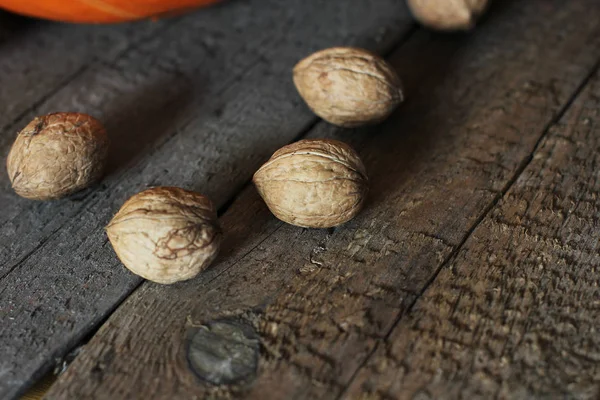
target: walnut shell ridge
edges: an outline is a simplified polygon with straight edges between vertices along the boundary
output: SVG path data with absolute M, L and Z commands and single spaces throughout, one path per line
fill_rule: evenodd
M 25 198 L 40 200 L 56 199 L 76 192 L 92 184 L 102 176 L 107 158 L 109 142 L 105 129 L 99 121 L 89 115 L 77 113 L 55 113 L 37 117 L 19 132 L 7 158 L 7 166 L 8 174 L 15 192 Z
M 293 70 L 293 80 L 298 91 L 309 107 L 319 116 L 332 124 L 344 127 L 353 127 L 380 122 L 389 116 L 404 99 L 402 87 L 399 77 L 390 65 L 380 57 L 372 53 L 362 49 L 348 47 L 337 47 L 319 51 L 300 61 Z
M 258 191 L 273 214 L 284 222 L 301 227 L 322 228 L 337 226 L 350 220 L 362 209 L 368 190 L 368 181 L 364 166 L 356 152 L 345 143 L 333 140 L 315 139 L 313 140 L 302 140 L 279 149 L 254 175 L 253 180 Z
M 424 25 L 433 29 L 442 30 L 468 30 L 473 28 L 477 20 L 485 11 L 488 7 L 490 0 L 408 0 L 407 3 L 414 17 Z
M 124 265 L 134 273 L 146 279 L 159 283 L 168 284 L 193 278 L 215 259 L 219 251 L 222 235 L 218 224 L 216 211 L 211 201 L 201 194 L 174 187 L 154 187 L 139 193 L 128 199 L 106 227 L 107 235 L 117 255 Z

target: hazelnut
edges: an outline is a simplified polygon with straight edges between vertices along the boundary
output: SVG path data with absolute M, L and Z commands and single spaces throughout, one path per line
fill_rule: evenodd
M 353 218 L 360 210 L 364 202 L 368 189 L 368 181 L 364 166 L 356 152 L 347 144 L 333 140 L 319 139 L 315 140 L 302 140 L 279 149 L 254 175 L 253 179 L 258 191 L 273 214 L 282 221 L 302 227 L 325 228 L 339 225 Z
M 489 4 L 489 0 L 407 0 L 409 7 L 415 18 L 424 25 L 433 29 L 442 30 L 467 30 L 473 28 L 477 19 L 485 10 Z
M 56 113 L 34 118 L 18 135 L 9 153 L 7 160 L 7 169 L 12 186 L 16 193 L 25 198 L 40 200 L 54 199 L 66 196 L 87 187 L 101 177 L 106 162 L 109 142 L 104 128 L 101 123 L 89 115 L 77 113 Z
M 309 107 L 319 116 L 332 124 L 344 127 L 354 127 L 379 122 L 388 117 L 403 100 L 402 86 L 399 78 L 391 66 L 379 56 L 365 50 L 354 48 L 338 47 L 323 50 L 315 53 L 299 62 L 294 68 L 293 77 L 296 88 Z
M 222 235 L 218 225 L 216 211 L 211 201 L 201 194 L 174 187 L 155 187 L 132 196 L 121 208 L 106 227 L 108 237 L 118 257 L 129 270 L 146 279 L 160 283 L 168 284 L 193 278 L 210 264 L 216 257 L 220 246 Z

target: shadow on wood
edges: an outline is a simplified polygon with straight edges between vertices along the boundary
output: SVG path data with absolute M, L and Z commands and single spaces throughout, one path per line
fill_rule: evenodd
M 360 153 L 364 143 L 371 140 L 373 135 L 377 135 L 374 140 L 382 151 L 376 154 L 362 154 L 370 181 L 371 190 L 365 208 L 376 207 L 389 201 L 389 196 L 420 170 L 427 169 L 428 152 L 434 142 L 448 141 L 448 148 L 452 146 L 447 130 L 441 132 L 438 126 L 448 126 L 447 119 L 451 119 L 454 125 L 460 126 L 470 116 L 464 115 L 441 114 L 438 110 L 443 107 L 453 108 L 453 99 L 441 99 L 447 92 L 438 93 L 440 88 L 448 84 L 447 77 L 457 75 L 457 69 L 466 64 L 462 49 L 468 49 L 470 42 L 483 35 L 487 25 L 493 25 L 495 20 L 502 18 L 502 14 L 510 9 L 509 4 L 515 0 L 493 3 L 490 12 L 480 21 L 477 36 L 464 32 L 423 32 L 403 46 L 401 51 L 396 51 L 389 60 L 403 82 L 406 100 L 388 120 L 378 126 L 356 129 L 351 132 L 339 130 L 333 134 L 336 139 L 348 142 Z M 455 91 L 468 98 L 469 86 L 466 81 L 465 89 Z M 439 115 L 445 115 L 444 121 L 439 119 Z
M 164 80 L 154 82 L 138 91 L 124 95 L 113 108 L 109 108 L 105 113 L 105 122 L 108 134 L 111 140 L 108 165 L 106 175 L 115 173 L 123 167 L 130 163 L 155 146 L 157 142 L 174 135 L 180 125 L 184 116 L 189 113 L 190 103 L 194 101 L 196 107 L 201 97 L 196 93 L 192 93 L 190 85 L 186 85 L 180 80 Z
M 27 34 L 32 28 L 36 28 L 45 23 L 14 14 L 0 10 L 0 47 L 6 44 L 10 44 L 16 40 L 22 40 Z

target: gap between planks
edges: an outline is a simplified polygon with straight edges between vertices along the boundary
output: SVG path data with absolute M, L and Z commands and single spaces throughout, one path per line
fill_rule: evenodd
M 577 89 L 581 84 L 581 78 L 567 85 L 563 85 L 559 91 L 561 92 L 567 90 L 568 90 L 568 94 L 563 96 L 561 93 L 560 97 L 566 97 L 564 100 L 560 100 L 560 104 L 553 106 L 559 109 L 554 110 L 551 102 L 550 102 L 551 106 L 545 105 L 547 108 L 545 111 L 542 106 L 542 113 L 543 117 L 552 111 L 551 117 L 544 120 L 543 126 L 540 127 L 538 131 L 536 128 L 536 132 L 543 132 L 545 128 L 549 122 L 555 119 L 556 113 L 560 113 L 560 110 L 563 108 L 564 102 L 569 100 L 572 96 L 573 91 Z M 584 64 L 578 71 L 576 75 L 578 78 L 580 72 L 584 79 L 589 73 L 589 68 L 595 68 L 596 62 L 597 64 L 597 60 L 595 57 L 592 61 L 591 57 L 586 57 L 582 55 L 578 51 L 578 55 L 584 59 L 578 60 Z M 532 92 L 531 96 L 535 97 L 534 94 L 535 94 L 541 97 L 541 99 L 547 100 L 547 99 L 552 97 L 554 95 L 550 91 L 556 92 L 554 88 L 548 88 L 548 93 L 545 90 L 540 93 Z M 548 69 L 543 69 L 543 75 L 545 79 L 549 79 L 561 70 L 555 71 L 552 66 L 545 67 Z M 514 176 L 514 172 L 511 175 L 506 177 L 505 183 L 496 191 L 490 191 L 490 193 L 494 193 L 494 197 L 491 197 L 491 201 L 495 201 L 492 199 L 497 199 L 498 193 L 502 191 L 502 189 L 506 187 L 507 183 L 511 181 L 511 177 Z M 531 154 L 531 149 L 526 153 L 521 155 L 520 161 L 515 166 L 513 170 L 518 171 L 521 166 L 522 166 L 523 160 L 527 160 L 527 156 Z M 150 294 L 159 293 L 167 290 L 161 290 L 149 285 L 145 285 L 146 292 L 150 292 Z M 528 147 L 535 147 L 537 142 L 539 138 L 539 134 L 534 137 L 527 138 L 532 141 L 532 143 L 528 143 Z M 114 332 L 112 333 L 108 330 L 104 330 L 99 333 L 99 335 L 106 335 L 110 337 L 113 335 L 118 333 Z M 454 243 L 458 244 L 461 242 L 460 238 L 453 239 L 450 235 L 450 243 Z M 538 112 L 538 108 L 537 110 L 536 107 L 532 107 L 530 112 Z M 539 106 L 539 104 L 536 104 L 535 101 L 531 104 L 525 104 L 530 106 Z M 526 128 L 529 126 L 523 120 L 524 128 Z M 82 382 L 71 382 L 74 384 L 82 384 Z M 530 25 L 532 21 L 530 20 L 528 24 L 521 23 L 524 25 Z M 523 72 L 524 76 L 523 77 L 529 76 L 527 73 Z M 135 294 L 141 296 L 140 291 Z M 529 12 L 533 14 L 533 12 L 530 8 Z M 272 231 L 271 233 L 266 236 L 272 236 Z M 584 50 L 589 50 L 585 47 L 584 45 Z M 114 331 L 117 327 L 112 327 Z M 90 351 L 99 349 L 90 349 Z M 597 45 L 597 43 L 593 43 L 593 45 Z M 558 68 L 555 64 L 554 68 Z M 483 207 L 483 211 L 487 208 Z M 448 242 L 448 238 L 444 241 Z M 111 343 L 107 343 L 109 347 Z M 556 62 L 556 59 L 551 61 Z M 436 235 L 431 236 L 436 238 Z M 557 5 L 556 2 L 552 4 Z M 469 230 L 467 226 L 466 231 Z M 112 381 L 113 384 L 117 382 Z M 409 303 L 413 302 L 412 299 Z M 581 32 L 582 35 L 585 32 Z M 547 83 L 547 80 L 543 81 Z M 476 167 L 480 169 L 480 166 Z M 116 362 L 120 362 L 117 359 Z M 126 366 L 127 362 L 126 364 L 121 366 Z M 564 48 L 562 49 L 566 52 Z M 524 104 L 519 104 L 522 106 Z M 515 157 L 519 156 L 517 154 Z M 72 372 L 75 374 L 77 372 Z M 567 68 L 566 66 L 563 68 Z M 211 282 L 215 279 L 211 280 Z M 218 312 L 216 315 L 218 316 Z M 577 5 L 573 6 L 576 7 Z M 122 315 L 118 316 L 121 317 Z M 464 237 L 464 235 L 461 236 Z M 456 242 L 453 241 L 456 240 Z
M 597 179 L 600 76 L 597 63 L 596 69 L 569 108 L 549 129 L 526 168 L 449 264 L 420 299 L 412 313 L 406 313 L 401 325 L 396 326 L 356 374 L 344 393 L 344 398 L 414 398 L 418 393 L 427 398 L 491 398 L 540 399 L 553 398 L 596 399 L 600 393 L 598 382 L 600 339 L 597 328 L 600 318 L 598 306 L 598 242 L 596 237 L 600 212 L 597 201 L 600 190 Z
M 341 43 L 339 42 L 346 43 L 349 41 L 355 43 L 359 42 L 363 44 L 368 43 L 369 47 L 381 49 L 381 46 L 386 46 L 384 45 L 389 44 L 391 39 L 397 38 L 398 32 L 404 32 L 408 26 L 412 26 L 415 24 L 411 21 L 405 20 L 405 15 L 401 13 L 399 14 L 394 14 L 394 17 L 382 16 L 380 11 L 379 13 L 372 12 L 371 19 L 365 20 L 363 15 L 362 22 L 357 23 L 356 18 L 357 17 L 356 12 L 342 16 L 342 22 L 349 22 L 354 27 L 359 27 L 365 36 L 359 37 L 355 37 L 349 36 L 350 32 L 343 29 L 339 30 L 341 31 L 332 33 L 328 31 L 326 36 L 324 36 L 323 32 L 314 34 L 310 39 L 309 43 L 303 44 L 303 48 L 309 46 L 314 46 L 320 43 L 319 47 L 321 47 L 322 43 L 326 43 L 333 40 L 335 38 L 336 42 Z M 284 43 L 267 43 L 268 47 L 264 42 L 258 42 L 252 44 L 252 46 L 246 46 L 248 48 L 243 48 L 240 56 L 244 56 L 244 52 L 252 51 L 252 55 L 256 57 L 254 65 L 250 65 L 250 72 L 251 76 L 247 76 L 247 70 L 249 66 L 244 64 L 240 65 L 234 65 L 233 70 L 238 69 L 244 69 L 246 70 L 241 72 L 241 75 L 234 75 L 232 80 L 225 82 L 226 84 L 222 87 L 218 93 L 222 98 L 216 100 L 220 101 L 231 100 L 233 98 L 239 102 L 244 100 L 244 96 L 248 96 L 250 94 L 247 86 L 250 86 L 246 83 L 245 87 L 238 81 L 244 77 L 244 79 L 255 79 L 263 73 L 270 71 L 273 76 L 273 79 L 278 79 L 281 72 L 277 68 L 281 69 L 281 64 L 286 64 L 289 60 L 293 52 L 285 46 L 288 46 Z M 55 349 L 54 346 L 51 350 L 45 349 L 38 349 L 41 351 L 36 351 L 36 354 L 31 357 L 18 357 L 18 360 L 20 360 L 31 362 L 33 366 L 37 362 L 37 358 L 44 354 L 45 354 L 46 358 L 43 362 L 44 367 L 35 367 L 40 368 L 32 372 L 30 371 L 26 373 L 30 374 L 28 379 L 31 379 L 31 376 L 35 376 L 45 369 L 51 368 L 50 367 L 49 363 L 53 360 L 49 360 L 50 357 L 59 356 L 65 352 L 69 348 L 79 341 L 81 337 L 85 336 L 86 332 L 88 332 L 91 326 L 95 324 L 97 326 L 98 321 L 102 321 L 103 319 L 93 313 L 97 311 L 95 308 L 89 312 L 91 313 L 86 313 L 85 320 L 79 319 L 73 322 L 76 328 L 70 328 L 66 335 L 61 335 L 60 342 L 68 348 Z M 135 278 L 128 275 L 126 271 L 122 271 L 122 267 L 119 262 L 113 265 L 118 266 L 119 270 L 114 272 L 113 276 L 109 276 L 109 278 L 116 278 L 111 281 L 107 282 L 108 279 L 104 279 L 104 282 L 102 282 L 102 287 L 98 288 L 100 294 L 107 292 L 111 295 L 107 298 L 102 301 L 106 302 L 114 302 L 106 306 L 105 312 L 112 312 L 115 306 L 115 303 L 119 303 L 119 301 L 123 298 L 117 294 L 113 293 L 119 290 L 120 287 L 123 291 L 122 295 L 123 294 L 127 294 L 129 289 L 136 287 L 140 280 Z M 61 262 L 62 254 L 49 254 L 56 251 L 56 242 L 58 241 L 66 235 L 70 238 L 74 237 L 67 234 L 72 231 L 71 229 L 61 228 L 59 226 L 59 232 L 55 235 L 59 237 L 52 236 L 48 238 L 45 238 L 46 242 L 34 255 L 26 260 L 26 265 L 24 266 L 22 265 L 18 267 L 25 270 L 30 269 L 42 268 L 42 264 L 50 261 L 47 260 L 51 260 L 53 264 Z M 101 216 L 92 216 L 86 217 L 87 211 L 82 209 L 84 205 L 97 211 L 98 208 L 105 210 L 101 212 L 104 213 L 107 208 L 112 206 L 105 204 L 110 202 L 108 200 L 103 203 L 98 199 L 98 196 L 107 195 L 106 191 L 107 187 L 106 186 L 98 188 L 99 193 L 90 192 L 84 193 L 80 196 L 79 201 L 80 206 L 83 211 L 74 213 L 68 217 L 72 220 L 80 221 L 83 219 L 88 220 L 88 225 L 94 222 L 89 222 L 89 220 L 101 219 Z M 197 120 L 201 120 L 202 118 L 208 116 L 204 115 L 199 116 L 196 121 L 189 119 L 185 122 L 185 126 L 181 126 L 174 130 L 175 133 L 173 134 L 164 141 L 160 143 L 160 145 L 153 148 L 148 156 L 153 156 L 160 152 L 164 153 L 164 147 L 172 146 L 176 146 L 176 143 L 182 135 L 179 129 L 185 129 L 187 133 L 187 131 L 194 130 L 198 129 L 199 125 L 200 125 Z M 46 326 L 42 323 L 38 322 L 31 327 L 26 324 L 25 325 L 27 337 L 33 337 L 38 339 L 43 342 L 49 339 L 46 336 L 48 332 L 52 332 L 56 333 L 58 329 L 63 329 L 63 327 L 58 324 L 54 324 Z M 301 120 L 309 113 L 304 113 L 303 114 L 304 110 L 300 110 L 296 107 L 291 107 L 291 103 L 295 102 L 294 98 L 278 109 L 276 106 L 277 112 L 283 112 L 283 110 L 290 111 L 285 108 L 293 108 L 298 113 L 295 117 L 295 125 L 293 122 L 290 126 L 289 130 L 294 129 L 294 132 L 285 132 L 287 136 L 291 136 L 291 134 L 296 135 L 296 130 L 299 124 L 299 120 Z M 41 109 L 46 109 L 50 107 L 54 107 L 58 104 L 64 106 L 65 104 L 69 105 L 70 103 L 69 93 L 63 93 L 62 94 L 63 90 L 61 90 L 60 96 L 56 96 L 57 98 L 48 99 L 48 102 Z M 216 192 L 217 202 L 219 204 L 223 204 L 224 199 L 230 198 L 229 190 L 225 188 L 227 182 L 223 182 L 220 188 L 215 188 L 213 183 L 212 187 L 212 191 Z M 94 79 L 95 77 L 93 73 L 88 74 L 84 72 L 85 78 L 88 81 L 77 79 L 65 89 L 73 90 L 73 87 L 85 83 L 84 87 L 89 83 L 91 87 L 95 87 L 94 84 L 95 84 Z M 292 43 L 296 40 L 303 39 L 306 35 L 300 35 L 299 29 L 288 31 L 286 25 L 285 29 L 281 29 L 288 35 L 283 37 L 291 43 Z M 238 14 L 248 15 L 248 6 L 254 3 L 250 2 L 238 2 L 235 4 L 231 3 L 234 8 L 237 6 L 238 10 L 237 9 Z M 106 184 L 110 185 L 117 188 L 117 194 L 110 199 L 116 202 L 115 197 L 122 197 L 125 195 L 122 193 L 118 193 L 119 189 L 120 191 L 124 190 L 120 187 L 114 185 L 115 178 L 113 174 L 112 179 L 108 178 L 107 181 L 112 181 Z M 179 184 L 188 185 L 191 177 L 182 173 L 178 174 L 180 175 L 176 175 L 176 179 L 178 180 Z M 281 52 L 278 54 L 268 54 L 256 56 L 257 51 L 253 46 L 257 46 L 260 48 L 261 52 L 265 50 L 261 47 L 265 45 L 266 50 L 271 52 L 277 50 Z M 241 87 L 246 89 L 246 92 L 239 99 L 235 99 L 232 93 L 236 88 L 238 89 Z M 381 29 L 381 25 L 377 26 L 376 23 L 378 21 L 383 21 L 387 24 L 391 25 L 391 22 L 394 22 L 394 26 L 392 27 L 386 25 L 387 31 L 382 33 Z M 261 158 L 267 155 L 265 149 L 258 149 L 257 154 L 253 155 L 254 159 L 258 157 Z M 194 16 L 189 16 L 191 17 L 183 18 L 188 22 L 178 29 L 182 29 L 185 27 L 190 28 L 186 25 L 194 25 L 192 21 L 192 23 L 189 22 L 194 20 Z M 389 7 L 390 10 L 397 9 L 397 4 L 390 1 L 384 6 Z M 243 174 L 239 171 L 233 171 L 239 175 L 243 175 L 243 179 L 242 183 L 247 180 L 247 176 L 246 171 L 242 171 Z M 239 122 L 237 125 L 235 120 L 233 121 L 230 120 L 229 123 L 233 126 L 225 127 L 226 128 L 239 128 Z M 336 7 L 335 5 L 329 6 L 328 4 L 327 10 L 332 13 L 331 17 L 334 17 L 333 12 Z M 234 34 L 232 37 L 228 37 L 223 40 L 226 44 L 231 44 L 226 41 L 233 41 L 236 37 Z M 266 69 L 264 65 L 274 61 L 278 62 L 277 66 L 272 68 L 269 64 Z M 15 307 L 27 310 L 26 304 L 17 304 Z M 52 317 L 52 311 L 56 312 L 56 309 L 51 310 L 45 310 L 44 314 L 45 313 Z M 271 12 L 266 12 L 267 18 L 271 18 L 273 13 L 277 12 L 279 11 L 269 11 Z M 210 106 L 205 106 L 201 109 L 204 113 L 208 113 Z M 140 56 L 139 54 L 135 56 L 146 62 L 148 57 L 144 58 L 144 54 Z M 26 313 L 17 313 L 19 318 L 25 318 L 27 317 Z M 103 266 L 103 270 L 110 269 L 111 265 L 104 263 Z M 271 35 L 267 32 L 264 32 L 264 36 L 268 38 L 273 39 L 273 35 Z M 134 177 L 136 187 L 139 186 L 140 178 Z M 365 6 L 359 4 L 357 8 L 359 11 L 366 7 L 367 11 L 369 8 Z M 80 246 L 76 249 L 78 250 L 82 245 L 85 249 L 86 244 L 85 241 L 82 243 L 75 243 Z M 268 132 L 272 136 L 263 135 L 263 140 L 265 136 L 274 139 L 274 132 Z M 20 278 L 22 283 L 24 278 L 15 277 L 14 274 L 10 274 L 9 279 L 12 275 L 13 280 Z M 250 158 L 250 161 L 242 160 L 244 162 L 251 164 L 256 161 L 252 158 Z M 199 30 L 203 35 L 206 31 L 198 29 L 196 25 L 197 30 L 192 33 L 197 34 Z M 103 64 L 98 68 L 110 68 L 111 65 Z M 11 327 L 4 327 L 4 332 L 0 332 L 1 333 L 5 333 L 9 331 Z M 88 257 L 95 254 L 99 250 L 91 250 L 94 252 L 92 254 L 86 253 Z M 46 208 L 46 205 L 35 205 L 40 209 Z M 13 339 L 21 334 L 17 333 L 10 335 Z M 114 284 L 115 288 L 110 289 L 109 291 L 105 286 L 110 286 Z M 257 26 L 252 26 L 253 29 L 257 29 L 261 26 L 257 23 L 254 24 Z M 107 254 L 110 253 L 110 260 L 114 259 L 112 252 L 108 251 Z M 52 304 L 45 303 L 45 307 L 50 308 L 52 307 Z M 226 132 L 231 138 L 235 136 L 229 132 L 227 129 Z M 132 172 L 140 172 L 136 170 L 137 171 L 129 171 L 129 175 L 136 175 Z M 214 127 L 209 125 L 208 127 L 205 126 L 201 128 L 207 129 L 206 128 L 210 129 Z M 237 175 L 230 179 L 235 182 L 234 178 L 236 179 L 240 178 Z M 84 230 L 86 236 L 90 236 L 90 232 Z M 5 283 L 5 287 L 9 287 L 8 279 Z M 295 6 L 300 7 L 301 2 L 297 2 Z M 53 287 L 53 290 L 60 289 L 60 286 Z M 232 102 L 232 105 L 237 107 L 240 104 L 235 104 L 235 102 Z M 161 61 L 165 59 L 165 58 L 161 52 Z M 289 141 L 291 139 L 285 135 L 285 140 Z M 46 285 L 40 289 L 43 291 L 48 286 Z M 75 302 L 76 299 L 71 299 L 71 304 Z M 298 57 L 297 50 L 294 55 L 294 57 Z M 140 73 L 137 69 L 132 72 L 135 73 Z M 160 65 L 156 68 L 161 69 L 164 67 Z M 250 16 L 246 16 L 245 18 L 252 18 L 252 13 Z M 8 358 L 4 358 L 6 359 L 0 361 L 4 361 L 11 360 Z M 102 97 L 105 93 L 100 93 L 99 96 Z M 107 95 L 107 99 L 111 100 L 111 97 Z M 91 105 L 87 103 L 86 107 L 91 107 Z M 257 118 L 257 122 L 265 122 L 258 119 Z M 302 125 L 306 126 L 306 121 L 304 121 Z M 340 27 L 344 28 L 344 24 L 342 23 Z M 23 299 L 22 302 L 25 303 L 27 299 Z M 347 2 L 343 7 L 348 7 Z M 141 72 L 149 73 L 147 71 L 142 70 Z M 275 7 L 276 10 L 280 10 L 279 7 Z M 321 18 L 327 20 L 327 16 Z M 205 184 L 204 180 L 203 182 L 197 183 L 198 185 L 201 183 Z M 43 273 L 41 274 L 35 274 L 40 276 L 44 275 Z M 159 47 L 160 50 L 164 50 L 164 44 L 162 49 Z M 262 81 L 266 80 L 263 75 Z M 263 110 L 257 109 L 258 113 Z M 113 272 L 108 271 L 107 274 L 113 273 Z M 21 351 L 24 349 L 17 349 L 17 351 Z M 285 51 L 281 54 L 282 49 L 287 51 Z M 167 58 L 167 61 L 174 61 Z M 314 118 L 311 114 L 311 121 Z M 144 49 L 144 51 L 148 52 L 148 49 Z M 221 75 L 219 80 L 223 80 Z M 117 81 L 121 84 L 121 79 Z M 59 293 L 58 298 L 62 297 Z M 18 363 L 17 361 L 13 360 L 14 363 Z M 279 59 L 274 56 L 280 56 Z M 222 92 L 227 92 L 226 94 L 222 94 Z M 281 132 L 277 132 L 280 134 L 279 136 L 281 137 Z M 69 232 L 63 232 L 67 229 Z M 90 289 L 89 291 L 94 291 L 94 289 Z M 281 139 L 281 138 L 277 138 L 276 141 Z M 137 168 L 131 167 L 132 170 Z M 236 50 L 236 54 L 240 54 Z M 129 65 L 124 61 L 125 65 Z M 93 104 L 93 100 L 89 103 Z M 165 161 L 165 157 L 163 157 L 163 161 Z M 127 182 L 131 184 L 131 180 Z M 78 257 L 77 261 L 81 261 Z M 89 257 L 85 259 L 89 261 Z M 91 271 L 97 273 L 99 271 Z M 229 75 L 230 80 L 232 75 Z M 115 93 L 108 93 L 111 95 Z M 81 106 L 79 103 L 78 105 L 80 108 Z M 50 282 L 52 285 L 53 283 L 51 280 Z M 29 366 L 28 366 L 28 368 L 34 368 Z M 227 50 L 227 46 L 222 46 L 225 47 Z M 43 336 L 39 333 L 42 332 Z M 18 378 L 21 379 L 22 375 Z M 339 6 L 341 7 L 341 1 Z M 304 14 L 308 14 L 305 11 Z M 144 47 L 148 47 L 145 44 Z M 239 72 L 241 71 L 233 71 L 235 72 Z M 231 120 L 231 115 L 229 115 L 229 116 Z M 273 117 L 271 114 L 269 117 Z M 269 125 L 268 128 L 272 128 Z M 134 187 L 130 189 L 136 189 Z M 22 274 L 22 271 L 18 273 Z M 76 275 L 74 272 L 72 275 Z M 36 310 L 32 311 L 36 313 Z M 87 315 L 89 314 L 93 314 L 95 315 Z M 99 318 L 96 321 L 95 318 Z M 121 276 L 116 276 L 120 274 Z M 98 277 L 101 279 L 103 277 Z M 83 327 L 80 326 L 83 324 Z M 246 8 L 244 11 L 244 7 Z M 38 315 L 40 314 L 38 311 Z M 48 323 L 47 321 L 44 323 Z M 90 321 L 92 322 L 90 325 Z
M 132 291 L 115 304 L 113 308 L 95 327 L 91 332 L 76 345 L 68 351 L 70 353 L 85 345 L 97 332 L 100 327 L 108 320 L 115 310 L 119 308 L 127 299 L 130 296 L 138 290 L 146 281 L 142 280 L 136 285 Z M 39 385 L 36 381 L 28 392 L 37 393 L 42 392 L 44 393 L 50 389 L 49 379 L 52 383 L 59 377 L 52 370 L 39 380 Z M 242 184 L 240 188 L 236 190 L 229 200 L 224 203 L 218 210 L 218 215 L 221 216 L 226 213 L 244 191 L 253 184 L 251 178 Z M 384 58 L 396 51 L 417 31 L 416 25 L 410 29 L 389 49 L 383 52 L 382 55 Z M 300 140 L 309 134 L 322 120 L 316 117 L 289 143 Z M 219 277 L 223 273 L 227 273 L 227 268 L 214 277 L 213 280 Z M 68 367 L 69 364 L 65 364 L 63 371 Z M 269 239 L 266 236 L 264 240 Z M 261 244 L 261 241 L 257 246 Z
M 500 200 L 504 198 L 508 192 L 530 164 L 534 156 L 538 151 L 541 144 L 548 134 L 551 128 L 559 122 L 569 110 L 574 102 L 582 93 L 590 81 L 598 72 L 600 68 L 600 57 L 597 62 L 553 119 L 544 129 L 534 146 L 530 154 L 526 157 L 502 190 L 485 209 L 470 228 L 461 241 L 442 263 L 423 287 L 416 295 L 407 308 L 398 317 L 394 322 L 391 328 L 386 334 L 382 341 L 378 341 L 372 350 L 352 376 L 346 387 L 337 397 L 338 400 L 344 398 L 348 390 L 355 380 L 357 376 L 361 371 L 369 362 L 376 353 L 381 343 L 389 340 L 392 333 L 402 321 L 403 317 L 411 313 L 414 307 L 436 279 L 441 271 L 449 265 L 454 260 L 478 226 L 484 221 L 491 211 L 497 207 Z

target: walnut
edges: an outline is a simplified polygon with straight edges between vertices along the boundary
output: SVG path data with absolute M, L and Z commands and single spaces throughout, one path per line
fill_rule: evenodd
M 489 0 L 407 0 L 409 7 L 415 18 L 425 25 L 433 29 L 442 30 L 467 30 L 473 28 L 477 19 L 483 14 L 489 4 Z
M 208 198 L 200 194 L 175 187 L 155 187 L 134 195 L 124 204 L 106 228 L 108 237 L 118 257 L 129 270 L 146 279 L 159 283 L 168 284 L 193 278 L 210 264 L 217 256 L 222 236 L 214 206 Z
M 108 137 L 101 123 L 89 115 L 77 113 L 56 113 L 34 118 L 18 135 L 9 153 L 7 160 L 7 170 L 15 192 L 25 198 L 41 200 L 53 199 L 63 197 L 85 188 L 100 178 L 103 172 L 108 152 Z
M 323 50 L 315 53 L 299 62 L 294 69 L 293 77 L 297 90 L 310 108 L 319 116 L 332 124 L 344 127 L 352 127 L 374 123 L 385 120 L 403 100 L 402 86 L 399 78 L 391 66 L 384 60 L 378 56 L 365 50 L 354 48 L 338 47 Z
M 302 140 L 279 149 L 255 174 L 253 179 L 258 191 L 273 214 L 282 221 L 302 227 L 325 228 L 339 225 L 353 218 L 360 210 L 365 200 L 368 189 L 368 181 L 364 166 L 356 152 L 346 144 L 338 141 L 320 139 L 316 140 Z

